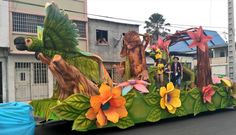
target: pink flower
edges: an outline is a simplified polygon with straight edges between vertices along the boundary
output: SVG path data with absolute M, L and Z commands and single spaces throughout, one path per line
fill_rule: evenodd
M 220 78 L 217 76 L 212 76 L 212 78 L 213 84 L 217 84 L 221 83 L 221 78 Z
M 207 103 L 211 103 L 212 96 L 216 93 L 215 92 L 211 85 L 207 85 L 209 86 L 204 86 L 202 90 L 203 98 L 204 103 L 209 102 Z
M 123 82 L 118 85 L 118 87 L 123 87 L 122 91 L 122 95 L 125 95 L 134 88 L 140 92 L 143 93 L 149 93 L 148 88 L 147 90 L 146 86 L 151 84 L 147 82 L 142 80 L 128 80 L 127 82 Z
M 150 46 L 150 49 L 155 51 L 159 48 L 154 44 Z
M 204 52 L 205 52 L 207 44 L 208 41 L 212 39 L 212 38 L 213 37 L 204 35 L 202 27 L 201 26 L 194 32 L 191 31 L 187 32 L 187 33 L 192 40 L 193 40 L 191 44 L 190 43 L 189 48 L 197 47 L 203 51 Z
M 162 49 L 166 52 L 167 52 L 168 55 L 169 53 L 169 52 L 168 48 L 170 44 L 171 40 L 164 41 L 161 37 L 159 37 L 157 43 L 158 48 Z

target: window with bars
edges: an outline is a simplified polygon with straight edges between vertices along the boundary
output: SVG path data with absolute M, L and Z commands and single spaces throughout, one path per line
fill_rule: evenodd
M 33 69 L 34 73 L 33 71 L 34 76 L 34 80 L 33 80 L 35 84 L 48 83 L 47 66 L 45 64 L 41 63 L 34 63 L 33 65 Z
M 13 12 L 12 14 L 12 18 L 13 30 L 15 32 L 22 32 L 33 33 L 37 33 L 37 26 L 43 26 L 44 20 L 44 16 L 34 15 L 22 13 Z M 79 33 L 78 33 L 80 37 L 86 38 L 86 22 L 76 20 L 72 22 L 76 23 L 79 30 Z
M 37 33 L 37 26 L 43 26 L 44 18 L 44 16 L 34 15 L 22 13 L 18 13 L 14 12 L 12 13 L 12 17 L 13 31 L 16 32 L 20 32 L 33 33 Z
M 86 38 L 86 22 L 80 21 L 74 21 L 76 20 L 72 21 L 77 24 L 77 29 L 78 27 L 79 33 L 78 32 L 79 36 L 79 37 Z

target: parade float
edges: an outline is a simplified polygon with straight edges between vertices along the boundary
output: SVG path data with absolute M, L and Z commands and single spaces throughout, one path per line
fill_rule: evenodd
M 144 41 L 142 42 L 138 33 L 134 31 L 130 31 L 124 34 L 123 41 L 123 46 L 121 52 L 121 56 L 125 59 L 117 68 L 117 72 L 123 75 L 124 82 L 114 83 L 105 69 L 101 58 L 97 55 L 77 49 L 78 41 L 78 31 L 77 27 L 72 21 L 68 19 L 68 16 L 53 3 L 46 3 L 46 14 L 44 22 L 44 28 L 37 27 L 38 37 L 17 37 L 14 42 L 18 50 L 25 50 L 35 52 L 36 58 L 47 65 L 57 81 L 54 87 L 54 92 L 52 97 L 48 99 L 34 100 L 30 103 L 33 107 L 35 116 L 44 118 L 47 120 L 62 120 L 73 121 L 72 130 L 81 131 L 86 131 L 99 128 L 117 127 L 123 129 L 131 127 L 138 123 L 149 122 L 157 122 L 162 119 L 192 115 L 196 115 L 202 112 L 232 107 L 236 105 L 235 92 L 236 92 L 235 83 L 226 77 L 212 76 L 211 71 L 207 44 L 213 37 L 204 35 L 202 27 L 196 28 L 191 28 L 183 31 L 179 31 L 174 34 L 158 39 L 157 43 L 149 47 L 148 46 L 151 36 L 147 34 L 142 35 Z M 169 79 L 165 79 L 163 85 L 157 84 L 154 78 L 157 68 L 154 66 L 147 67 L 146 61 L 146 57 L 149 56 L 155 59 L 161 58 L 171 65 L 173 54 L 168 51 L 169 47 L 181 41 L 191 41 L 190 48 L 197 47 L 197 67 L 195 71 L 183 65 L 183 74 L 189 80 L 184 80 L 184 87 L 177 87 Z M 166 73 L 163 78 L 170 78 L 171 73 Z

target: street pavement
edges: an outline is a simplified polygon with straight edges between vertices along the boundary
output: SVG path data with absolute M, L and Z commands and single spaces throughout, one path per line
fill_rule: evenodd
M 37 127 L 35 135 L 236 135 L 236 110 L 232 109 L 223 109 L 225 110 L 220 110 L 212 112 L 208 112 L 202 113 L 196 116 L 195 117 L 191 115 L 183 117 L 161 120 L 156 123 L 146 123 L 138 124 L 133 127 L 123 130 L 116 128 L 99 129 L 97 130 L 89 131 L 85 133 L 83 132 L 79 132 L 71 131 L 71 123 L 65 122 L 56 123 L 52 123 L 40 126 Z

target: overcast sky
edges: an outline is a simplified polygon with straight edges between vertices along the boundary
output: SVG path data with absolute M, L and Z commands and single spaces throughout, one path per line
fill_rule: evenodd
M 227 14 L 227 4 L 228 0 L 88 0 L 88 14 L 94 14 L 115 17 L 143 21 L 147 20 L 149 16 L 153 13 L 159 13 L 163 15 L 167 22 L 171 23 L 177 30 L 177 27 L 183 27 L 187 28 L 189 26 L 181 26 L 179 25 L 207 26 L 213 26 L 211 27 L 205 27 L 205 29 L 209 29 L 218 31 L 222 35 L 223 32 L 227 32 L 228 23 Z M 236 2 L 234 2 L 234 8 L 236 8 Z M 144 30 L 140 27 L 141 33 Z M 179 24 L 175 26 L 174 24 Z

